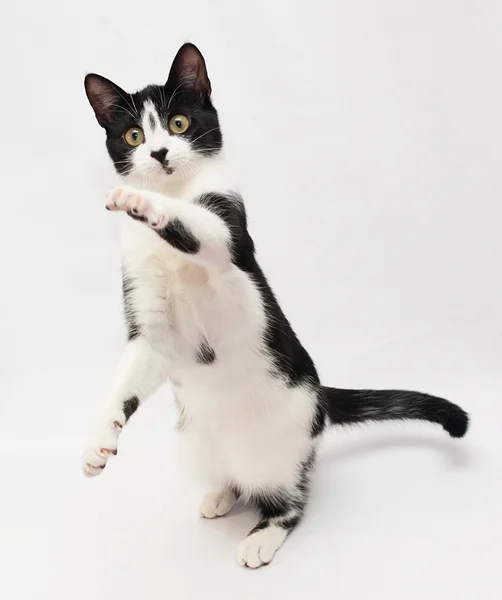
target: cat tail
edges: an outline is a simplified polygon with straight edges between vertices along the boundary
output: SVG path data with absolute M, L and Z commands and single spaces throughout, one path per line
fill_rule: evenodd
M 323 397 L 325 409 L 330 420 L 335 425 L 353 424 L 368 421 L 401 420 L 417 420 L 428 421 L 439 424 L 454 438 L 460 438 L 464 436 L 468 428 L 469 418 L 466 412 L 458 406 L 442 398 L 414 391 L 386 390 L 356 390 L 340 389 L 321 386 L 321 393 Z

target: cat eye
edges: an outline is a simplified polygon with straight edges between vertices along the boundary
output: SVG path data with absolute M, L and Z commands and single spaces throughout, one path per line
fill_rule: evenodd
M 144 142 L 145 138 L 142 129 L 138 128 L 131 128 L 125 132 L 124 137 L 127 144 L 132 147 L 136 147 L 140 145 Z
M 181 115 L 175 115 L 170 119 L 168 124 L 170 131 L 174 134 L 182 134 L 187 131 L 190 125 L 190 122 L 187 116 Z

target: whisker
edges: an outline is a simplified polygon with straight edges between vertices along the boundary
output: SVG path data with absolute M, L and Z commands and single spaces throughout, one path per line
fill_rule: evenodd
M 130 97 L 135 111 L 139 116 L 139 113 L 135 104 L 134 99 L 132 95 L 133 94 L 129 94 Z
M 166 108 L 166 111 L 168 111 L 172 101 L 176 94 L 179 88 L 181 88 L 184 84 L 184 82 L 181 82 L 175 89 L 172 95 Z
M 137 121 L 137 116 L 134 114 L 127 108 L 118 104 L 114 103 L 110 103 L 109 106 L 113 107 L 122 111 L 131 116 L 134 121 Z
M 139 114 L 135 105 L 131 94 L 128 95 L 130 96 L 132 103 L 133 101 L 132 107 L 135 112 L 137 117 L 139 118 Z M 119 91 L 118 93 L 129 106 L 131 106 L 128 99 Z
M 191 141 L 192 144 L 195 144 L 195 142 L 204 136 L 212 132 L 220 129 L 220 127 L 215 127 L 205 132 L 199 136 L 194 140 Z

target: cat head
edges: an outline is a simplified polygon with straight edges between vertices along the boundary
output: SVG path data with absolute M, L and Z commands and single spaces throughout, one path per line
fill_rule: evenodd
M 151 85 L 136 93 L 129 94 L 108 79 L 96 74 L 88 74 L 85 79 L 85 90 L 98 122 L 106 131 L 107 138 L 106 143 L 108 151 L 118 173 L 125 176 L 130 175 L 147 183 L 166 184 L 170 178 L 189 177 L 201 157 L 217 154 L 221 150 L 222 140 L 217 113 L 210 100 L 211 88 L 203 56 L 193 44 L 185 44 L 179 50 L 173 62 L 166 85 Z

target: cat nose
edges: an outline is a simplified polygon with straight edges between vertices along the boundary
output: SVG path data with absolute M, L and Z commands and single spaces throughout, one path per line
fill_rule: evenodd
M 168 150 L 165 148 L 161 148 L 161 149 L 154 151 L 151 152 L 151 157 L 159 161 L 161 164 L 164 163 Z

